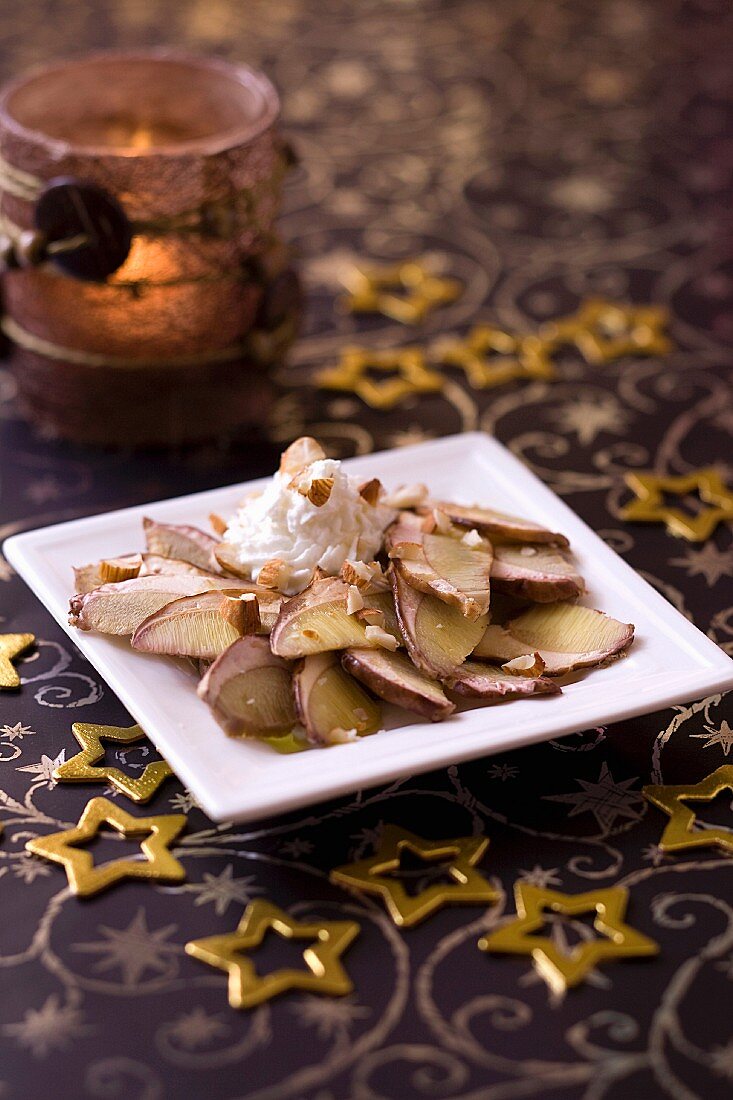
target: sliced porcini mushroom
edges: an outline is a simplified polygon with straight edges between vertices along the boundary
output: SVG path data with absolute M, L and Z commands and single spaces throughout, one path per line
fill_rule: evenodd
M 215 573 L 221 571 L 213 553 L 220 540 L 193 526 L 160 523 L 146 517 L 142 520 L 147 549 L 151 553 L 188 562 L 198 567 Z
M 414 588 L 433 595 L 443 602 L 457 607 L 465 617 L 475 621 L 488 611 L 490 599 L 490 576 L 492 560 L 491 545 L 483 540 L 480 546 L 471 547 L 448 534 L 426 533 L 413 524 L 399 521 L 387 531 L 386 544 L 388 554 L 402 578 Z
M 210 569 L 205 569 L 183 560 L 174 558 L 168 558 L 158 554 L 148 553 L 142 553 L 142 561 L 141 576 L 160 574 L 185 574 L 216 579 L 217 581 L 222 578 L 220 571 L 215 572 Z
M 354 739 L 358 736 L 376 732 L 381 726 L 381 708 L 342 667 L 339 653 L 324 652 L 306 656 L 296 669 L 293 680 L 297 712 L 310 742 L 317 744 L 330 744 Z
M 476 529 L 480 534 L 487 536 L 494 542 L 499 540 L 517 543 L 549 543 L 565 547 L 569 545 L 568 539 L 560 533 L 552 531 L 528 520 L 501 512 L 497 510 L 476 505 L 467 506 L 445 501 L 438 501 L 420 507 L 420 511 L 426 513 L 436 508 L 447 515 L 452 522 L 460 526 Z
M 274 737 L 289 733 L 297 721 L 290 668 L 286 662 L 272 653 L 267 638 L 250 635 L 235 639 L 212 663 L 197 688 L 200 698 L 209 705 L 216 720 L 229 736 Z
M 141 554 L 133 554 L 112 558 L 102 559 L 99 564 L 99 571 L 102 583 L 112 583 L 132 579 L 140 574 L 143 563 Z
M 492 666 L 474 661 L 466 661 L 451 677 L 445 678 L 444 682 L 454 693 L 490 701 L 499 700 L 509 697 L 521 697 L 540 694 L 553 695 L 562 693 L 560 687 L 553 681 L 541 676 L 530 677 L 513 675 L 496 666 Z
M 576 598 L 585 592 L 584 580 L 576 570 L 568 555 L 553 547 L 506 544 L 496 546 L 491 571 L 491 580 L 493 589 L 538 602 L 551 602 Z
M 239 593 L 213 590 L 181 598 L 165 606 L 144 620 L 136 630 L 131 639 L 131 647 L 143 651 L 174 656 L 187 656 L 213 660 L 244 632 L 245 610 Z
M 299 595 L 283 603 L 271 635 L 271 644 L 274 652 L 287 659 L 301 658 L 314 653 L 379 643 L 375 640 L 371 644 L 366 632 L 366 624 L 357 617 L 362 613 L 349 614 L 347 609 L 348 599 L 348 586 L 338 577 L 318 577 Z M 366 604 L 379 600 L 382 595 L 391 601 L 390 593 L 378 594 L 364 598 Z M 384 629 L 389 630 L 386 614 Z
M 313 437 L 304 436 L 297 439 L 282 453 L 279 466 L 279 470 L 282 475 L 286 475 L 292 478 L 312 463 L 327 458 L 326 453 L 320 445 Z
M 105 559 L 73 568 L 75 593 L 80 595 L 89 592 L 103 584 L 115 579 L 127 579 L 122 577 L 118 578 L 103 577 L 102 570 L 104 562 L 114 562 L 119 563 L 120 568 L 133 568 L 137 565 L 137 572 L 130 572 L 128 579 L 135 576 L 141 572 L 145 573 L 144 562 L 138 552 L 118 556 L 112 559 Z M 109 572 L 109 564 L 106 571 Z
M 455 711 L 455 706 L 445 695 L 439 683 L 420 672 L 405 654 L 376 649 L 355 648 L 344 651 L 341 658 L 343 666 L 350 674 L 363 683 L 380 698 L 434 721 L 443 720 Z
M 623 654 L 631 645 L 634 635 L 634 625 L 622 623 L 599 611 L 573 603 L 553 603 L 532 607 L 502 627 L 490 625 L 472 655 L 476 658 L 504 663 L 524 654 L 538 653 L 545 662 L 545 676 L 557 676 L 582 668 L 597 666 Z
M 381 620 L 373 621 L 373 625 L 381 625 L 385 631 L 394 636 L 400 645 L 404 645 L 399 623 L 393 594 L 391 588 L 384 591 L 374 591 L 363 596 L 365 604 L 364 610 L 367 616 L 365 625 L 370 625 L 368 621 L 368 611 L 373 610 L 381 613 Z
M 484 615 L 475 620 L 469 620 L 454 606 L 444 603 L 433 595 L 419 591 L 407 583 L 394 567 L 390 571 L 397 615 L 402 635 L 413 663 L 430 678 L 436 679 L 451 675 L 474 649 L 484 632 L 488 617 Z
M 75 595 L 70 601 L 69 623 L 83 630 L 94 630 L 105 634 L 126 635 L 132 634 L 145 619 L 166 605 L 183 597 L 217 589 L 220 585 L 233 587 L 234 582 L 215 577 L 211 579 L 183 574 L 162 574 L 136 577 L 130 580 L 105 584 L 88 592 Z

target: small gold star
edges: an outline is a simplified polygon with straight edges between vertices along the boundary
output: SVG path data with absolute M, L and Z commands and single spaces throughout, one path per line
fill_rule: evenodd
M 353 392 L 373 408 L 392 408 L 405 397 L 413 394 L 439 392 L 444 388 L 445 380 L 440 374 L 426 368 L 423 352 L 418 347 L 404 347 L 392 350 L 372 349 L 350 346 L 343 349 L 337 367 L 324 370 L 316 374 L 315 383 L 322 388 Z M 367 375 L 370 370 L 390 373 L 394 376 L 378 382 Z
M 54 778 L 60 781 L 79 782 L 107 782 L 135 802 L 142 803 L 148 801 L 167 777 L 173 774 L 169 765 L 163 760 L 153 762 L 147 765 L 140 776 L 136 778 L 113 766 L 93 766 L 105 755 L 101 739 L 126 744 L 133 744 L 147 736 L 138 724 L 127 728 L 94 724 L 73 723 L 72 731 L 83 750 L 55 769 Z
M 12 660 L 35 642 L 35 635 L 28 633 L 0 635 L 0 690 L 7 689 L 14 689 L 20 687 L 20 678 L 12 664 Z
M 379 313 L 405 324 L 415 324 L 421 321 L 432 311 L 455 300 L 461 294 L 462 284 L 454 278 L 440 277 L 431 273 L 424 262 L 417 260 L 410 260 L 393 265 L 366 269 L 354 268 L 345 279 L 348 291 L 343 303 L 350 313 Z
M 373 856 L 333 869 L 329 877 L 334 883 L 381 896 L 393 921 L 401 927 L 411 927 L 445 905 L 469 903 L 491 903 L 498 899 L 498 892 L 474 867 L 486 851 L 490 840 L 484 837 L 468 837 L 436 841 L 425 839 L 394 825 L 386 825 L 379 849 Z M 447 884 L 433 884 L 412 897 L 393 873 L 400 870 L 401 855 L 406 849 L 429 863 L 446 861 L 445 871 L 454 882 Z
M 666 355 L 672 350 L 672 344 L 662 330 L 668 322 L 668 313 L 662 306 L 637 306 L 615 303 L 602 299 L 589 299 L 582 304 L 576 314 L 544 324 L 539 331 L 539 337 L 555 348 L 567 343 L 574 343 L 589 363 L 598 364 L 630 355 Z
M 733 520 L 733 491 L 723 483 L 720 473 L 712 466 L 693 471 L 686 475 L 666 477 L 649 472 L 634 472 L 625 474 L 625 482 L 637 496 L 622 508 L 620 514 L 623 519 L 639 522 L 664 522 L 670 534 L 692 541 L 706 541 L 720 522 Z M 679 509 L 664 505 L 663 492 L 683 496 L 695 490 L 701 499 L 711 507 L 703 508 L 694 516 L 685 513 Z
M 431 350 L 433 360 L 463 369 L 470 385 L 477 389 L 489 388 L 522 378 L 549 380 L 555 377 L 555 369 L 548 356 L 543 342 L 534 336 L 516 336 L 490 325 L 477 325 L 462 339 L 444 338 L 435 342 Z
M 182 881 L 186 876 L 185 869 L 167 848 L 186 826 L 186 815 L 179 814 L 145 817 L 135 817 L 105 798 L 98 797 L 90 800 L 83 812 L 77 826 L 71 829 L 30 840 L 24 845 L 28 851 L 64 866 L 72 892 L 79 896 L 90 896 L 126 878 L 141 878 L 162 881 Z M 78 843 L 94 839 L 105 822 L 126 838 L 149 834 L 139 845 L 147 860 L 119 859 L 95 866 L 90 852 L 77 848 Z
M 624 887 L 618 886 L 572 895 L 533 886 L 525 882 L 516 882 L 515 887 L 517 918 L 479 940 L 478 946 L 483 951 L 530 955 L 538 972 L 555 993 L 562 994 L 568 988 L 579 984 L 598 963 L 612 958 L 655 955 L 659 950 L 658 945 L 652 940 L 623 922 L 628 901 L 628 892 Z M 594 928 L 607 938 L 580 943 L 568 954 L 560 950 L 550 937 L 534 935 L 545 925 L 544 909 L 572 916 L 595 911 Z
M 340 957 L 359 932 L 361 926 L 352 921 L 298 922 L 269 901 L 258 899 L 248 905 L 236 931 L 191 941 L 185 947 L 186 953 L 229 974 L 228 989 L 229 1004 L 234 1008 L 251 1008 L 287 990 L 298 989 L 338 996 L 350 993 L 354 986 L 339 961 Z M 311 940 L 302 954 L 308 969 L 286 969 L 274 971 L 261 977 L 257 973 L 253 962 L 244 952 L 261 945 L 268 928 L 285 938 Z
M 686 800 L 701 801 L 710 801 L 723 790 L 733 790 L 733 765 L 723 765 L 696 784 L 680 785 L 647 785 L 641 790 L 644 797 L 669 815 L 670 819 L 657 846 L 664 851 L 675 851 L 716 845 L 725 851 L 733 853 L 733 834 L 731 830 L 713 826 L 695 830 L 696 813 L 684 804 Z

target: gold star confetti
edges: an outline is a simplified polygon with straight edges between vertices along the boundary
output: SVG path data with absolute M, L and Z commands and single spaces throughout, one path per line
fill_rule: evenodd
M 360 931 L 360 926 L 352 921 L 298 922 L 269 901 L 256 899 L 247 907 L 236 931 L 191 941 L 186 944 L 186 953 L 212 966 L 228 972 L 228 1003 L 234 1008 L 251 1008 L 287 990 L 298 989 L 334 996 L 349 994 L 354 986 L 339 961 L 340 957 Z M 282 969 L 259 977 L 252 960 L 245 952 L 260 945 L 269 928 L 284 938 L 311 941 L 302 953 L 307 969 Z
M 411 927 L 445 905 L 469 903 L 491 903 L 498 899 L 498 892 L 474 867 L 486 851 L 490 840 L 484 837 L 468 837 L 435 841 L 425 839 L 394 825 L 384 827 L 380 848 L 373 856 L 333 869 L 329 878 L 334 883 L 381 896 L 393 921 L 401 927 Z M 444 870 L 453 881 L 447 884 L 433 884 L 412 897 L 394 873 L 400 869 L 402 853 L 407 849 L 428 864 L 445 861 Z
M 462 339 L 448 337 L 435 341 L 431 349 L 431 356 L 434 361 L 457 367 L 463 370 L 470 385 L 477 389 L 485 389 L 523 378 L 550 380 L 555 377 L 555 369 L 547 354 L 544 342 L 533 336 L 516 336 L 490 325 L 477 325 Z
M 686 800 L 699 801 L 710 801 L 723 790 L 733 790 L 733 765 L 723 765 L 696 784 L 680 785 L 646 785 L 641 792 L 645 798 L 669 815 L 670 819 L 657 846 L 663 851 L 677 851 L 699 847 L 716 846 L 725 851 L 733 853 L 733 832 L 729 829 L 711 826 L 696 829 L 696 813 L 685 804 Z
M 349 293 L 342 299 L 346 308 L 350 313 L 379 313 L 405 324 L 415 324 L 420 322 L 432 311 L 455 300 L 461 294 L 462 284 L 454 278 L 441 277 L 431 273 L 426 264 L 419 260 L 409 260 L 397 264 L 381 267 L 352 269 L 344 279 Z
M 625 474 L 625 482 L 637 497 L 622 508 L 620 514 L 623 519 L 638 522 L 665 522 L 668 533 L 692 541 L 704 541 L 709 538 L 720 522 L 733 520 L 733 491 L 723 483 L 720 473 L 713 466 L 693 471 L 686 475 L 665 477 L 649 472 L 632 472 Z M 696 491 L 708 507 L 703 508 L 695 515 L 689 515 L 679 509 L 664 504 L 663 493 L 683 496 Z
M 611 302 L 603 299 L 589 299 L 582 304 L 576 314 L 543 324 L 538 332 L 541 339 L 552 349 L 568 343 L 574 343 L 589 363 L 598 364 L 631 355 L 667 355 L 674 347 L 663 331 L 668 321 L 668 313 L 662 306 L 636 306 Z
M 80 723 L 73 723 L 72 731 L 83 750 L 55 769 L 54 778 L 60 781 L 75 782 L 107 782 L 133 801 L 140 803 L 148 801 L 166 778 L 173 774 L 169 765 L 163 760 L 153 762 L 147 765 L 140 776 L 136 778 L 111 765 L 95 766 L 103 757 L 105 752 L 101 739 L 127 745 L 136 743 L 146 736 L 140 726 L 122 727 Z
M 28 633 L 20 633 L 18 634 L 8 634 L 0 635 L 0 690 L 20 688 L 20 678 L 11 661 L 35 642 L 35 635 Z
M 531 955 L 536 970 L 556 994 L 562 994 L 568 988 L 579 984 L 599 962 L 615 958 L 653 955 L 658 953 L 658 945 L 648 937 L 623 923 L 628 901 L 628 891 L 623 887 L 617 886 L 574 895 L 533 886 L 525 882 L 516 882 L 515 887 L 517 918 L 479 940 L 478 945 L 481 951 Z M 551 937 L 535 935 L 545 924 L 544 910 L 574 916 L 595 911 L 594 928 L 605 937 L 577 944 L 569 954 L 561 951 Z
M 185 879 L 186 871 L 168 849 L 186 825 L 186 815 L 174 814 L 141 818 L 131 815 L 107 799 L 99 797 L 90 800 L 83 812 L 77 826 L 71 829 L 30 840 L 24 845 L 28 851 L 65 867 L 71 891 L 79 896 L 90 896 L 124 879 L 137 878 L 178 882 Z M 103 824 L 107 824 L 127 839 L 148 834 L 139 844 L 146 860 L 119 859 L 95 866 L 91 854 L 76 845 L 95 838 Z
M 440 392 L 446 381 L 440 374 L 427 368 L 422 351 L 416 347 L 404 347 L 392 350 L 372 349 L 350 346 L 343 348 L 338 366 L 319 372 L 315 378 L 316 384 L 322 388 L 352 392 L 374 408 L 392 408 L 405 397 L 416 394 Z M 375 380 L 369 377 L 369 371 L 378 371 L 393 375 L 383 380 Z

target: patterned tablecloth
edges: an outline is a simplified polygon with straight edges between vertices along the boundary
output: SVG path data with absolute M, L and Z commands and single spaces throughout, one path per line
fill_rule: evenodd
M 285 118 L 303 160 L 289 186 L 283 230 L 300 252 L 309 295 L 307 327 L 287 377 L 269 448 L 237 445 L 163 457 L 101 454 L 35 437 L 16 414 L 10 378 L 0 370 L 2 536 L 73 517 L 248 478 L 270 470 L 279 443 L 307 429 L 344 455 L 479 427 L 503 441 L 681 611 L 724 648 L 733 645 L 731 531 L 723 525 L 704 545 L 675 540 L 659 526 L 633 527 L 621 521 L 625 471 L 638 466 L 670 474 L 718 463 L 730 481 L 730 298 L 731 6 L 714 0 L 493 0 L 122 0 L 28 0 L 0 11 L 4 76 L 51 55 L 93 47 L 174 41 L 262 64 L 284 92 Z M 644 782 L 694 782 L 733 759 L 731 716 L 718 696 L 556 742 L 410 779 L 250 827 L 214 827 L 174 780 L 160 788 L 148 812 L 187 812 L 187 833 L 177 849 L 188 873 L 184 885 L 126 883 L 86 903 L 70 896 L 62 869 L 23 853 L 25 839 L 71 825 L 96 788 L 56 784 L 51 770 L 75 751 L 72 721 L 129 724 L 120 704 L 0 557 L 0 631 L 35 631 L 39 652 L 21 664 L 22 691 L 0 696 L 0 895 L 0 1095 L 16 1100 L 43 1097 L 361 1098 L 674 1097 L 729 1097 L 733 1081 L 733 896 L 730 857 L 713 847 L 667 856 L 657 846 L 666 818 L 641 799 Z M 308 381 L 346 343 L 425 345 L 438 332 L 464 333 L 475 319 L 526 332 L 598 295 L 669 307 L 675 351 L 663 357 L 626 357 L 598 367 L 566 355 L 555 382 L 531 381 L 477 392 L 456 372 L 441 393 L 409 398 L 392 410 L 372 411 L 353 395 L 319 392 Z M 227 1007 L 225 976 L 184 955 L 187 940 L 233 928 L 249 898 L 268 897 L 295 914 L 358 918 L 363 931 L 346 958 L 356 991 L 344 1000 L 293 994 L 241 1014 Z M 481 930 L 512 911 L 515 880 L 579 892 L 619 883 L 631 887 L 629 922 L 661 944 L 658 958 L 609 963 L 562 999 L 551 994 L 526 957 L 487 958 L 474 948 Z M 382 825 L 392 821 L 429 836 L 490 835 L 485 871 L 503 894 L 497 907 L 442 910 L 413 931 L 399 933 L 376 901 L 358 901 L 326 880 L 330 867 L 372 852 Z M 427 255 L 467 284 L 464 295 L 413 330 L 382 319 L 355 319 L 333 309 L 341 275 L 354 259 Z M 705 821 L 732 826 L 728 794 L 706 806 Z M 140 769 L 155 753 L 145 744 L 123 754 L 126 769 Z M 553 930 L 556 937 L 589 935 L 581 921 Z M 262 968 L 292 959 L 268 943 Z

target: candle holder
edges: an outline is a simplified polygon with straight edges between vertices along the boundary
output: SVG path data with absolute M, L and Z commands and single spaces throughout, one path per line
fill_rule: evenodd
M 273 391 L 267 367 L 281 360 L 295 333 L 300 310 L 299 284 L 275 229 L 282 179 L 292 159 L 277 131 L 278 96 L 267 77 L 247 67 L 166 50 L 140 53 L 103 53 L 46 67 L 7 85 L 0 95 L 0 210 L 4 233 L 4 330 L 14 344 L 11 363 L 22 405 L 47 434 L 83 442 L 136 445 L 170 445 L 231 435 L 239 428 L 261 426 Z

